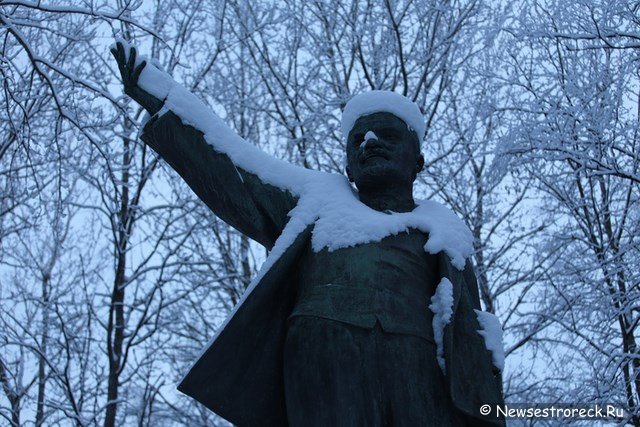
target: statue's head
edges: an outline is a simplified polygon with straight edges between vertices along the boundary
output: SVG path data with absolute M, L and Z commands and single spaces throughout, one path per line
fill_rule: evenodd
M 411 186 L 424 165 L 424 159 L 420 150 L 420 142 L 424 133 L 424 119 L 417 105 L 401 95 L 386 91 L 373 91 L 353 98 L 347 105 L 343 114 L 342 129 L 346 137 L 347 175 L 360 191 L 366 190 L 370 191 L 383 187 L 402 187 Z

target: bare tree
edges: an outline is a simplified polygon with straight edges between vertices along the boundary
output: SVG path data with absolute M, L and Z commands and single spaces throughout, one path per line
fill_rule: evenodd
M 640 281 L 637 268 L 638 242 L 639 182 L 638 129 L 637 58 L 629 48 L 636 39 L 637 7 L 630 3 L 579 2 L 574 4 L 531 2 L 531 15 L 514 21 L 508 30 L 513 36 L 503 77 L 517 92 L 508 108 L 517 114 L 508 141 L 502 148 L 518 166 L 535 179 L 537 189 L 545 195 L 545 204 L 537 209 L 548 224 L 546 238 L 539 243 L 538 252 L 549 255 L 546 277 L 539 281 L 536 313 L 552 323 L 539 343 L 541 350 L 558 369 L 558 377 L 546 380 L 548 400 L 588 402 L 617 402 L 628 410 L 629 418 L 623 420 L 639 426 L 638 398 L 640 390 L 637 335 L 638 315 L 636 311 Z

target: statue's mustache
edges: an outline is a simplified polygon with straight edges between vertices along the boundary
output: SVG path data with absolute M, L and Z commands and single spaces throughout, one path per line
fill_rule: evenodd
M 361 156 L 360 156 L 362 160 L 366 160 L 372 157 L 378 156 L 383 158 L 388 159 L 388 149 L 384 145 L 377 140 L 370 140 L 362 149 Z

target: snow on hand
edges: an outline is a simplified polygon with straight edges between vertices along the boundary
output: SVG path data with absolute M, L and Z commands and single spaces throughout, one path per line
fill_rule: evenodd
M 503 343 L 503 331 L 499 319 L 494 314 L 479 310 L 475 310 L 481 329 L 477 331 L 484 339 L 486 348 L 492 353 L 492 360 L 495 367 L 502 371 L 504 367 L 504 363 L 505 359 Z
M 433 330 L 437 348 L 437 361 L 444 375 L 446 373 L 446 368 L 444 356 L 444 347 L 443 342 L 445 326 L 450 322 L 453 311 L 453 284 L 446 278 L 442 278 L 436 289 L 434 294 L 431 299 L 431 303 L 428 308 L 434 313 L 432 322 Z

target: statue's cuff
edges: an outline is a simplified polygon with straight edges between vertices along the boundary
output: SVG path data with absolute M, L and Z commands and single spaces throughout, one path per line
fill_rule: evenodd
M 149 114 L 149 112 L 145 112 L 145 113 L 140 124 L 141 128 L 141 134 L 148 133 L 151 129 L 155 127 L 156 124 L 160 118 L 166 114 L 169 110 L 166 106 L 166 97 L 162 102 L 163 106 L 154 114 Z
M 151 116 L 148 112 L 144 115 L 140 125 L 138 138 L 146 142 L 150 136 L 155 134 L 155 129 L 161 124 L 163 117 L 169 110 L 164 108 Z
M 141 122 L 140 135 L 149 134 L 154 127 L 159 118 L 159 112 L 152 115 L 146 112 L 143 117 Z

